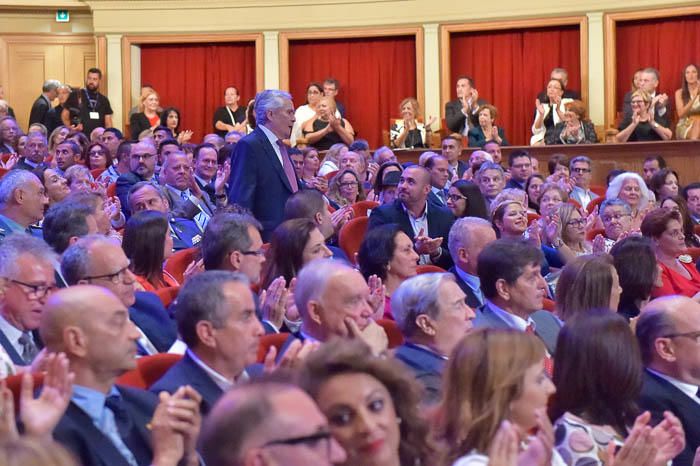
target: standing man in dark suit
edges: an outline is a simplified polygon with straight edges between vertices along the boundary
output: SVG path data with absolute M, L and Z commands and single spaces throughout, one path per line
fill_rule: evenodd
M 453 265 L 447 249 L 447 238 L 454 219 L 452 212 L 446 207 L 442 207 L 428 202 L 428 197 L 431 190 L 431 179 L 430 174 L 425 168 L 418 165 L 411 165 L 402 172 L 397 190 L 398 198 L 391 204 L 383 205 L 373 210 L 369 218 L 368 229 L 389 223 L 396 223 L 400 225 L 401 229 L 413 241 L 416 252 L 421 256 L 419 263 L 424 264 L 434 264 L 446 269 Z
M 475 327 L 509 328 L 536 334 L 544 343 L 550 356 L 554 354 L 561 324 L 553 314 L 542 309 L 547 286 L 540 272 L 543 258 L 540 250 L 527 242 L 499 239 L 487 245 L 479 255 L 477 269 L 486 303 L 478 312 L 474 323 Z
M 181 386 L 190 385 L 202 395 L 201 411 L 204 416 L 223 393 L 235 385 L 247 381 L 251 375 L 251 370 L 261 373 L 261 366 L 250 367 L 256 360 L 260 337 L 264 334 L 260 321 L 256 318 L 253 297 L 248 280 L 243 274 L 224 271 L 205 271 L 190 278 L 181 289 L 175 314 L 179 332 L 188 347 L 183 358 L 166 372 L 150 389 L 155 393 L 166 391 L 174 394 Z
M 195 450 L 199 423 L 198 405 L 201 398 L 193 388 L 187 386 L 174 395 L 160 395 L 160 405 L 157 396 L 146 391 L 114 385 L 118 376 L 136 367 L 136 344 L 139 334 L 121 301 L 106 289 L 96 286 L 80 285 L 60 290 L 51 296 L 44 307 L 40 331 L 49 351 L 65 353 L 74 376 L 73 393 L 66 411 L 53 432 L 55 440 L 70 450 L 81 464 L 95 466 L 142 466 L 154 464 L 184 464 L 191 466 L 198 465 L 198 456 Z M 173 455 L 171 462 L 162 463 L 161 455 Z M 179 434 L 180 450 L 170 440 Z
M 135 277 L 129 269 L 129 261 L 120 245 L 111 239 L 101 235 L 89 235 L 79 239 L 64 252 L 61 261 L 61 271 L 68 285 L 87 284 L 100 286 L 112 292 L 128 310 L 130 318 L 140 332 L 136 342 L 140 355 L 149 355 L 168 351 L 177 339 L 176 327 L 159 298 L 153 292 L 135 291 Z
M 700 305 L 692 299 L 682 296 L 669 296 L 656 299 L 648 304 L 643 310 L 637 323 L 636 332 L 644 366 L 643 385 L 639 401 L 640 408 L 651 412 L 654 423 L 664 419 L 664 411 L 669 411 L 680 419 L 685 433 L 686 442 L 685 449 L 673 461 L 673 465 L 692 466 L 696 449 L 700 444 L 700 398 L 698 394 L 700 387 Z
M 484 306 L 485 300 L 477 270 L 478 256 L 485 247 L 497 239 L 494 228 L 491 223 L 481 218 L 473 217 L 465 217 L 457 220 L 452 227 L 449 234 L 448 247 L 455 266 L 448 271 L 454 275 L 457 283 L 465 294 L 467 304 L 474 309 Z
M 395 350 L 395 357 L 407 365 L 425 388 L 424 402 L 435 403 L 441 399 L 441 385 L 442 373 L 449 355 L 460 340 L 471 328 L 475 313 L 465 302 L 465 295 L 450 274 L 424 274 L 413 277 L 403 282 L 391 297 L 392 312 L 406 342 Z
M 53 123 L 49 112 L 51 108 L 52 101 L 58 96 L 58 89 L 62 84 L 56 80 L 46 80 L 42 87 L 42 93 L 35 101 L 32 106 L 30 113 L 28 126 L 30 126 L 34 123 L 40 123 L 48 128 L 52 126 Z
M 479 93 L 474 87 L 474 82 L 472 78 L 467 76 L 458 76 L 456 87 L 457 99 L 449 102 L 445 105 L 445 115 L 447 127 L 453 132 L 466 136 L 470 128 L 474 126 L 478 126 L 478 110 L 480 106 L 488 103 L 484 100 L 479 98 Z
M 0 246 L 0 283 L 3 283 L 3 291 L 0 295 L 0 343 L 15 365 L 30 365 L 42 346 L 35 332 L 39 327 L 42 314 L 41 310 L 49 295 L 54 291 L 56 286 L 52 261 L 56 261 L 56 254 L 41 239 L 23 234 L 16 234 L 6 239 Z
M 255 102 L 256 129 L 238 142 L 232 156 L 230 186 L 228 195 L 229 203 L 234 203 L 251 211 L 254 217 L 260 221 L 263 227 L 263 240 L 268 241 L 272 232 L 283 220 L 285 203 L 288 197 L 299 190 L 300 183 L 295 174 L 292 162 L 288 154 L 284 140 L 289 138 L 295 121 L 293 104 L 289 93 L 278 90 L 264 90 L 256 95 Z

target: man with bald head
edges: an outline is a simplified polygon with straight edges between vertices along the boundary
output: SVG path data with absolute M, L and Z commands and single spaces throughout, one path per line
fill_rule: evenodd
M 368 229 L 390 223 L 397 223 L 403 232 L 414 242 L 414 248 L 420 256 L 420 264 L 435 264 L 446 270 L 453 265 L 447 247 L 449 231 L 454 221 L 454 217 L 451 211 L 446 207 L 439 206 L 428 202 L 428 197 L 431 190 L 431 175 L 427 169 L 418 165 L 413 165 L 404 169 L 399 180 L 397 191 L 397 199 L 391 204 L 386 204 L 372 210 L 369 220 Z
M 650 411 L 655 421 L 663 419 L 665 410 L 671 412 L 681 420 L 686 437 L 686 446 L 682 453 L 673 460 L 673 464 L 690 466 L 693 462 L 695 451 L 700 445 L 700 400 L 698 396 L 700 384 L 700 304 L 692 299 L 682 296 L 668 296 L 655 299 L 644 307 L 636 325 L 636 333 L 644 366 L 643 386 L 639 401 L 640 408 Z
M 158 178 L 155 173 L 157 158 L 157 151 L 151 140 L 144 140 L 131 145 L 131 151 L 129 157 L 129 172 L 121 175 L 117 178 L 116 185 L 116 192 L 121 204 L 125 216 L 129 217 L 131 213 L 128 203 L 128 194 L 131 187 L 137 183 L 142 181 L 146 181 L 158 184 Z
M 162 413 L 155 413 L 159 397 L 146 391 L 115 385 L 117 377 L 136 367 L 136 342 L 139 337 L 139 331 L 130 319 L 128 311 L 120 299 L 105 288 L 91 285 L 78 285 L 55 292 L 44 305 L 40 332 L 49 352 L 65 352 L 74 376 L 73 392 L 69 406 L 54 431 L 54 438 L 73 452 L 82 464 L 94 466 L 137 466 L 155 464 L 149 426 L 159 427 Z M 188 386 L 180 395 L 169 397 L 164 395 L 162 399 L 172 411 L 181 409 L 175 420 L 185 423 L 196 423 L 198 398 L 198 393 Z M 185 464 L 196 464 L 195 439 L 185 436 Z M 194 435 L 198 429 L 194 428 L 187 431 Z
M 324 466 L 343 463 L 346 459 L 345 451 L 331 435 L 327 420 L 313 400 L 301 389 L 292 385 L 268 382 L 251 384 L 235 387 L 219 400 L 203 425 L 200 440 L 203 459 L 208 466 L 305 466 L 309 465 Z

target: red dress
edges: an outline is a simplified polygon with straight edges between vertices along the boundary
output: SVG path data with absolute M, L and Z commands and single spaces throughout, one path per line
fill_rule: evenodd
M 662 286 L 652 288 L 652 298 L 670 295 L 681 295 L 689 297 L 693 297 L 696 293 L 700 292 L 700 273 L 696 268 L 694 263 L 680 263 L 690 273 L 690 279 L 689 279 L 662 263 L 658 262 L 662 270 L 661 274 Z
M 146 277 L 139 275 L 134 275 L 137 283 L 136 287 L 137 291 L 145 291 L 154 292 L 161 288 L 180 286 L 179 282 L 171 275 L 167 271 L 163 270 L 163 278 L 166 286 L 161 286 L 157 288 L 146 279 Z

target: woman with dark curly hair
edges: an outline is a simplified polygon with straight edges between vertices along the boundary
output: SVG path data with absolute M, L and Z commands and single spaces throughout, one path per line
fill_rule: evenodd
M 331 432 L 347 453 L 347 460 L 342 465 L 383 466 L 424 466 L 435 465 L 436 450 L 430 441 L 429 425 L 419 414 L 420 388 L 401 363 L 391 358 L 375 357 L 365 344 L 356 340 L 334 340 L 323 345 L 307 357 L 300 373 L 299 383 L 314 399 L 329 421 Z
M 362 183 L 353 169 L 345 169 L 340 171 L 334 176 L 329 185 L 327 196 L 336 206 L 343 207 L 365 199 L 365 194 Z
M 367 281 L 375 274 L 382 281 L 386 289 L 384 317 L 393 319 L 391 312 L 390 297 L 403 281 L 417 274 L 417 266 L 419 255 L 415 252 L 412 241 L 400 228 L 398 224 L 386 224 L 368 231 L 359 249 L 357 258 L 360 271 Z
M 163 269 L 163 262 L 172 254 L 173 242 L 169 228 L 169 223 L 166 215 L 156 211 L 141 211 L 131 216 L 126 225 L 122 242 L 122 247 L 126 255 L 130 260 L 130 270 L 135 274 L 135 278 L 144 291 L 155 291 L 165 287 L 179 286 L 178 281 Z
M 261 289 L 267 289 L 274 280 L 280 276 L 284 277 L 287 284 L 297 275 L 303 266 L 314 259 L 331 257 L 332 253 L 326 245 L 324 236 L 317 227 L 315 222 L 306 218 L 298 218 L 285 221 L 273 231 L 269 249 L 267 254 Z
M 167 107 L 162 112 L 160 116 L 160 125 L 167 128 L 171 131 L 172 138 L 176 138 L 179 144 L 184 144 L 191 140 L 193 133 L 191 130 L 184 130 L 180 131 L 181 118 L 179 109 L 175 107 Z
M 680 190 L 678 172 L 668 168 L 662 168 L 652 175 L 652 177 L 649 182 L 648 187 L 654 192 L 657 202 L 659 202 L 665 198 L 679 195 Z

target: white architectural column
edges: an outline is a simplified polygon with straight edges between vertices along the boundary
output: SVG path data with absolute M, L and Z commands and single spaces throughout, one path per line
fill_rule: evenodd
M 424 40 L 424 91 L 425 99 L 423 112 L 425 121 L 431 116 L 436 117 L 437 121 L 433 126 L 434 131 L 438 129 L 440 124 L 440 55 L 438 26 L 437 22 L 428 24 L 423 24 Z
M 605 68 L 604 29 L 602 12 L 593 12 L 587 13 L 588 23 L 588 49 L 589 53 L 588 62 L 589 66 L 588 73 L 589 81 L 588 85 L 589 107 L 590 118 L 595 124 L 600 125 L 604 124 L 605 116 Z
M 124 128 L 124 124 L 122 104 L 122 67 L 121 44 L 122 35 L 116 34 L 108 34 L 105 36 L 107 44 L 107 67 L 109 75 L 108 84 L 108 91 L 110 103 L 113 111 L 113 125 L 120 130 Z
M 280 69 L 279 62 L 279 33 L 276 31 L 263 31 L 264 43 L 264 87 L 267 89 L 278 89 L 280 84 L 279 79 L 279 73 Z

